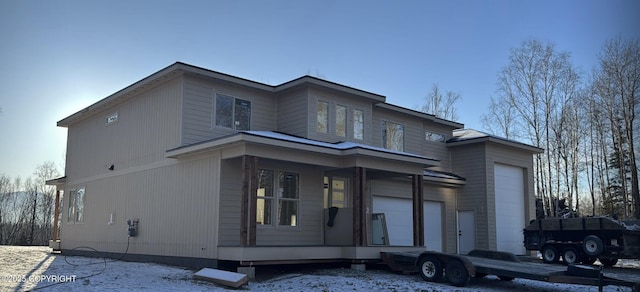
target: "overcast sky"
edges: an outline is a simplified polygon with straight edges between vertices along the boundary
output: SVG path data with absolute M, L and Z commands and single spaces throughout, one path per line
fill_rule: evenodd
M 606 40 L 616 37 L 640 37 L 640 1 L 324 1 L 33 1 L 1 0 L 0 8 L 0 174 L 25 178 L 32 175 L 37 165 L 47 161 L 63 166 L 66 146 L 66 129 L 56 127 L 56 122 L 129 85 L 177 61 L 273 85 L 279 84 L 306 74 L 319 75 L 328 80 L 386 96 L 387 102 L 409 108 L 416 108 L 422 104 L 432 84 L 437 83 L 441 90 L 459 92 L 463 99 L 457 106 L 459 121 L 469 128 L 482 129 L 481 114 L 488 112 L 488 100 L 495 92 L 497 71 L 508 64 L 509 50 L 532 38 L 554 43 L 558 50 L 571 52 L 573 63 L 587 74 L 597 64 L 597 56 Z

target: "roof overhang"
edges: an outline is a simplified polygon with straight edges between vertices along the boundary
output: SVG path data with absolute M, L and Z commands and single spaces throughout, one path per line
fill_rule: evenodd
M 66 176 L 62 176 L 64 177 L 61 177 L 45 181 L 45 184 L 48 185 L 56 186 L 65 185 L 67 181 L 67 177 Z
M 452 147 L 472 144 L 481 143 L 494 143 L 502 145 L 516 148 L 536 154 L 537 153 L 544 153 L 544 149 L 530 145 L 510 140 L 503 139 L 495 137 L 490 136 L 486 137 L 481 137 L 469 139 L 458 141 L 447 142 L 447 146 Z
M 449 126 L 455 129 L 463 128 L 464 124 L 459 123 L 436 117 L 435 115 L 430 114 L 410 109 L 402 107 L 387 103 L 379 103 L 374 106 L 381 108 L 387 109 L 392 111 L 399 112 L 416 117 L 423 119 L 430 120 L 437 123 Z
M 341 143 L 335 144 L 311 140 L 272 132 L 247 131 L 191 145 L 171 149 L 166 152 L 166 157 L 178 159 L 214 151 L 220 150 L 222 158 L 225 159 L 247 155 L 304 163 L 340 168 L 358 166 L 376 169 L 382 169 L 401 172 L 421 174 L 425 167 L 440 166 L 440 161 L 429 157 L 388 150 L 355 143 Z

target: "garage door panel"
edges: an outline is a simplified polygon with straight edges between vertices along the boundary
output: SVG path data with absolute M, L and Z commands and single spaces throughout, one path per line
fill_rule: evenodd
M 385 216 L 390 245 L 401 246 L 413 246 L 413 233 L 412 222 L 413 224 L 412 200 L 408 199 L 383 197 L 374 196 L 373 201 L 373 213 L 384 213 Z M 425 228 L 425 244 L 429 250 L 442 251 L 442 211 L 443 207 L 441 202 L 424 202 L 425 218 L 424 222 Z
M 523 237 L 522 230 L 525 226 L 524 203 L 524 174 L 522 168 L 499 164 L 495 164 L 494 171 L 495 192 L 496 234 L 497 250 L 506 251 L 518 254 L 524 254 Z

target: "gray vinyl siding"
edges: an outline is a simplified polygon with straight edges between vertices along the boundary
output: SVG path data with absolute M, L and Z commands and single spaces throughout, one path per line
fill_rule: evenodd
M 442 202 L 444 205 L 442 227 L 444 232 L 443 237 L 444 241 L 443 244 L 444 252 L 455 253 L 457 249 L 457 235 L 456 212 L 456 199 L 457 191 L 455 188 L 451 188 L 425 182 L 423 185 L 424 199 L 426 201 Z M 379 196 L 412 199 L 412 195 L 411 180 L 373 180 L 370 182 L 371 196 Z M 407 228 L 411 228 L 411 222 L 407 222 Z M 372 204 L 368 208 L 373 209 Z M 373 202 L 370 199 L 370 204 Z M 412 210 L 407 211 L 412 213 Z
M 476 235 L 476 248 L 489 248 L 490 237 L 488 237 L 491 229 L 495 232 L 495 224 L 489 224 L 491 218 L 495 218 L 495 209 L 487 206 L 495 206 L 494 199 L 487 196 L 488 192 L 487 187 L 489 166 L 487 163 L 485 144 L 479 143 L 450 148 L 452 158 L 453 172 L 465 178 L 467 183 L 459 190 L 458 195 L 457 210 L 466 211 L 475 211 Z
M 223 82 L 190 76 L 185 76 L 183 107 L 182 138 L 182 145 L 187 145 L 235 133 L 233 129 L 216 126 L 213 124 L 214 112 L 214 102 L 216 93 L 224 94 L 236 98 L 246 100 L 251 102 L 250 130 L 274 130 L 276 118 L 274 114 L 276 111 L 276 99 L 273 93 L 228 84 Z
M 241 220 L 240 216 L 241 210 L 242 188 L 242 159 L 240 158 L 222 160 L 220 178 L 221 182 L 220 187 L 220 219 L 219 244 L 223 246 L 240 246 L 240 234 Z
M 180 145 L 180 96 L 182 88 L 182 82 L 178 77 L 165 83 L 142 92 L 122 103 L 116 104 L 68 127 L 66 174 L 69 182 L 100 175 L 110 174 L 108 167 L 113 164 L 115 171 L 136 167 L 164 159 L 165 151 Z M 118 112 L 118 121 L 110 125 L 106 125 L 106 116 Z
M 219 157 L 214 155 L 205 157 L 196 157 L 188 161 L 168 160 L 151 165 L 146 169 L 114 174 L 110 176 L 81 183 L 69 183 L 66 191 L 79 187 L 85 187 L 86 196 L 85 200 L 84 223 L 71 223 L 67 221 L 68 198 L 64 199 L 62 230 L 62 247 L 67 250 L 79 246 L 89 246 L 103 252 L 124 253 L 127 245 L 127 219 L 139 219 L 138 236 L 130 238 L 128 253 L 184 257 L 216 258 L 217 254 L 218 198 L 218 189 Z M 113 213 L 113 225 L 108 223 Z
M 308 91 L 305 87 L 305 89 L 292 90 L 278 95 L 277 104 L 277 130 L 294 136 L 305 137 L 307 136 L 307 124 L 309 123 L 307 115 L 308 109 L 310 106 L 308 103 Z

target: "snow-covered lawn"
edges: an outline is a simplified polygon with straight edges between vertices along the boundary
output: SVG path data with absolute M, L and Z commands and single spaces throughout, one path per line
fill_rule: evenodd
M 52 253 L 49 247 L 40 247 L 0 246 L 0 291 L 25 291 L 30 290 L 53 291 L 125 291 L 139 290 L 160 291 L 225 291 L 229 290 L 254 291 L 436 291 L 598 291 L 597 287 L 564 284 L 557 284 L 521 279 L 505 282 L 491 276 L 481 279 L 473 279 L 468 286 L 463 288 L 453 287 L 445 283 L 432 283 L 424 281 L 419 275 L 406 275 L 393 273 L 383 269 L 369 269 L 363 272 L 344 268 L 296 269 L 286 269 L 280 272 L 265 271 L 268 277 L 261 276 L 260 267 L 256 271 L 258 280 L 252 281 L 238 289 L 231 289 L 208 282 L 193 280 L 193 275 L 195 271 L 177 267 L 146 263 L 115 261 L 96 258 L 70 257 Z M 640 275 L 640 261 L 624 261 L 624 265 L 637 269 Z M 632 291 L 627 287 L 607 286 L 603 291 Z

